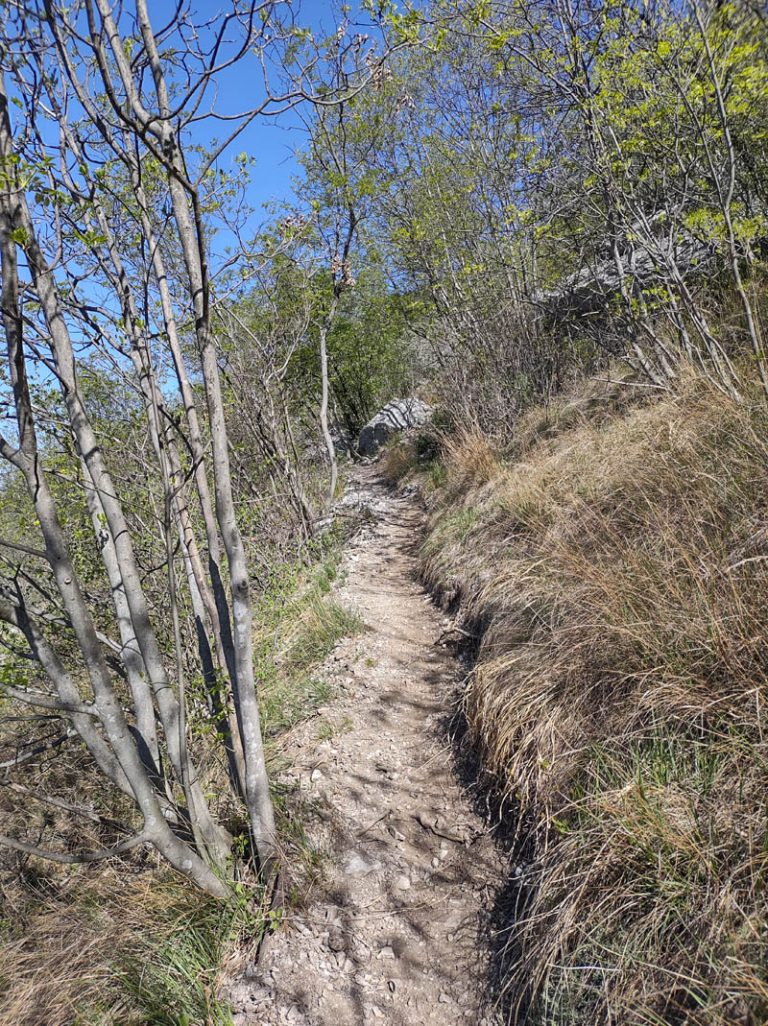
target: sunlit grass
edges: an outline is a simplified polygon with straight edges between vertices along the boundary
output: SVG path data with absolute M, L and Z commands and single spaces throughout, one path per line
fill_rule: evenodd
M 612 1022 L 725 1026 L 768 1018 L 768 879 L 768 822 L 762 797 L 768 789 L 768 748 L 763 727 L 768 689 L 768 567 L 763 513 L 768 505 L 768 416 L 762 403 L 733 404 L 692 374 L 676 397 L 628 406 L 567 397 L 523 418 L 506 454 L 478 435 L 455 438 L 442 451 L 447 480 L 437 496 L 423 555 L 424 576 L 438 590 L 461 596 L 464 617 L 482 632 L 482 643 L 464 700 L 470 729 L 515 816 L 519 862 L 524 867 L 506 958 L 506 993 L 512 1010 L 536 1026 L 584 1026 Z

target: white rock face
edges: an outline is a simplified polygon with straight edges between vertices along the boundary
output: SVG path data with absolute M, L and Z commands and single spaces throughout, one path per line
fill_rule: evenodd
M 364 426 L 360 433 L 358 441 L 358 450 L 361 456 L 374 456 L 379 449 L 395 432 L 422 425 L 428 421 L 431 415 L 431 407 L 418 398 L 396 399 L 389 403 Z

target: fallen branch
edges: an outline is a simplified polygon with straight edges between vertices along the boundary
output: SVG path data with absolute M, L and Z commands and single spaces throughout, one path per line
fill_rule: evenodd
M 4 684 L 0 684 L 0 692 L 9 697 L 31 705 L 64 713 L 73 713 L 98 717 L 98 713 L 94 705 L 84 703 L 64 702 L 53 696 L 41 692 L 18 688 Z
M 17 840 L 6 835 L 0 834 L 0 844 L 20 852 L 63 864 L 77 864 L 88 863 L 107 859 L 126 852 L 146 842 L 147 838 L 142 834 L 135 835 L 112 848 L 82 853 L 76 855 L 42 849 L 35 845 Z
M 37 755 L 50 750 L 57 748 L 69 740 L 77 736 L 77 732 L 73 730 L 69 730 L 64 734 L 59 736 L 51 741 L 37 745 L 29 751 L 23 754 L 19 754 L 13 759 L 0 763 L 0 770 L 10 768 L 31 760 Z
M 6 781 L 0 781 L 0 787 L 4 786 L 18 793 L 27 795 L 34 800 L 58 808 L 96 823 L 126 832 L 128 832 L 128 827 L 124 824 L 109 817 L 104 816 L 90 809 L 75 805 L 64 800 L 43 794 L 16 782 Z

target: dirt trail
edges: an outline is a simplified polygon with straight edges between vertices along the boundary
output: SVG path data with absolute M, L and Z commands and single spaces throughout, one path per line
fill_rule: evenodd
M 328 854 L 327 866 L 306 910 L 291 913 L 269 944 L 261 966 L 240 977 L 229 988 L 238 1026 L 292 1024 L 307 1026 L 353 1026 L 376 1023 L 428 1026 L 496 1024 L 486 993 L 487 948 L 484 927 L 496 882 L 504 879 L 497 850 L 453 772 L 450 744 L 443 735 L 459 671 L 455 658 L 437 643 L 447 624 L 415 579 L 415 549 L 422 516 L 413 499 L 388 493 L 374 466 L 357 470 L 343 502 L 345 507 L 369 507 L 372 520 L 351 542 L 346 555 L 339 599 L 359 610 L 369 628 L 363 637 L 341 642 L 327 666 L 339 685 L 335 701 L 290 736 L 291 769 L 286 775 L 306 799 L 305 828 L 313 844 Z

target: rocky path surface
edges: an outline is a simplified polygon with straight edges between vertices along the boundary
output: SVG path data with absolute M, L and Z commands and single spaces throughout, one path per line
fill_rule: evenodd
M 373 466 L 357 470 L 342 505 L 369 508 L 369 524 L 350 541 L 338 598 L 359 611 L 369 628 L 362 637 L 341 642 L 327 666 L 337 685 L 335 700 L 290 736 L 291 769 L 284 775 L 304 799 L 304 827 L 313 845 L 325 854 L 323 874 L 303 909 L 290 912 L 269 943 L 260 965 L 246 970 L 228 988 L 237 1026 L 354 1026 L 377 1023 L 410 1026 L 492 1025 L 497 1021 L 486 993 L 488 953 L 485 931 L 495 883 L 503 878 L 499 853 L 453 771 L 453 758 L 445 732 L 459 670 L 456 660 L 438 641 L 447 624 L 416 580 L 416 546 L 423 517 L 413 499 L 389 493 Z

